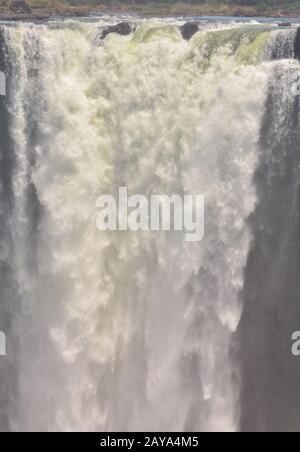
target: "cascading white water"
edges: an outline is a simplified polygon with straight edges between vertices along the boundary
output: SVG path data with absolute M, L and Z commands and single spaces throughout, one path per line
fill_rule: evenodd
M 11 66 L 7 103 L 10 120 L 9 129 L 14 158 L 12 172 L 11 247 L 10 258 L 19 297 L 19 308 L 13 313 L 12 336 L 19 339 L 14 358 L 18 389 L 9 402 L 9 428 L 18 431 L 131 431 L 233 431 L 239 428 L 240 398 L 240 367 L 234 334 L 240 321 L 245 268 L 251 241 L 247 220 L 255 208 L 256 194 L 253 179 L 258 162 L 258 143 L 268 84 L 275 63 L 265 58 L 272 31 L 261 27 L 242 25 L 214 31 L 200 31 L 189 41 L 183 40 L 176 25 L 143 21 L 130 36 L 109 35 L 101 44 L 96 38 L 105 22 L 85 23 L 73 21 L 62 25 L 41 25 L 25 24 L 3 27 L 7 56 Z M 130 194 L 201 194 L 205 196 L 205 237 L 201 243 L 184 242 L 184 233 L 100 232 L 96 229 L 96 198 L 102 194 L 116 194 L 119 186 L 127 186 Z

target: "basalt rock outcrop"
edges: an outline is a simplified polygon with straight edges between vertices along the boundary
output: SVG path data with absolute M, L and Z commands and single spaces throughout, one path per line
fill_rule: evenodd
M 187 22 L 182 26 L 180 30 L 182 35 L 183 39 L 188 40 L 196 33 L 199 31 L 199 28 L 197 23 L 193 22 Z
M 132 31 L 133 30 L 133 26 L 130 24 L 126 22 L 122 22 L 115 25 L 107 27 L 109 28 L 104 29 L 102 33 L 99 38 L 100 41 L 104 40 L 108 35 L 112 33 L 116 33 L 123 36 L 129 35 Z

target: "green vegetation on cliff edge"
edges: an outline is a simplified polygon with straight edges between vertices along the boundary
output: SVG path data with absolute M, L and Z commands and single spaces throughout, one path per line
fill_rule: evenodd
M 31 16 L 36 17 L 42 17 L 57 14 L 68 14 L 83 15 L 93 11 L 108 13 L 109 12 L 134 12 L 146 15 L 216 15 L 253 16 L 294 17 L 300 16 L 300 1 L 288 0 L 231 0 L 225 1 L 209 0 L 205 1 L 201 0 L 133 0 L 26 0 L 31 8 Z M 12 17 L 29 15 L 29 13 L 9 6 L 16 1 L 0 0 L 0 16 Z

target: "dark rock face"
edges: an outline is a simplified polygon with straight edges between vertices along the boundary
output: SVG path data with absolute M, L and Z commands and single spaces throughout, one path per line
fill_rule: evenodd
M 130 24 L 126 22 L 122 22 L 116 25 L 112 26 L 111 26 L 105 29 L 102 33 L 100 37 L 100 41 L 105 39 L 109 34 L 114 33 L 125 36 L 130 34 L 132 32 L 132 28 Z
M 27 4 L 25 0 L 14 0 L 10 3 L 9 7 L 12 12 L 25 14 L 29 14 L 31 13 L 31 9 L 29 5 Z
M 292 333 L 299 330 L 300 306 L 299 300 L 300 288 L 300 218 L 299 211 L 300 199 L 299 172 L 300 156 L 299 152 L 300 142 L 299 123 L 300 101 L 299 96 L 286 96 L 287 82 L 286 66 L 278 65 L 268 85 L 268 94 L 265 104 L 265 110 L 261 126 L 259 144 L 259 160 L 254 180 L 257 197 L 256 207 L 249 220 L 253 238 L 245 271 L 245 279 L 242 296 L 244 301 L 243 313 L 239 328 L 240 340 L 239 354 L 242 372 L 241 417 L 241 432 L 299 432 L 300 394 L 299 390 L 300 372 L 299 358 L 292 355 Z M 291 209 L 291 200 L 296 207 Z
M 300 60 L 300 26 L 297 30 L 295 39 L 294 44 L 294 58 L 296 58 Z
M 188 40 L 196 33 L 199 31 L 199 28 L 197 23 L 191 22 L 187 22 L 180 28 L 183 39 Z

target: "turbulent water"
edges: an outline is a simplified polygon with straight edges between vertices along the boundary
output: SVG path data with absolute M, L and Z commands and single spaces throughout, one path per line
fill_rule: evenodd
M 44 24 L 2 24 L 0 69 L 6 73 L 7 94 L 0 98 L 0 267 L 0 328 L 7 336 L 7 357 L 0 357 L 0 428 L 15 431 L 220 431 L 297 429 L 299 366 L 289 352 L 291 331 L 299 329 L 299 225 L 300 135 L 298 97 L 292 88 L 300 64 L 294 57 L 296 28 L 278 30 L 278 26 L 253 24 L 203 25 L 189 41 L 182 38 L 179 23 L 169 21 L 137 21 L 127 37 L 112 33 L 101 41 L 100 35 L 110 22 L 55 21 Z M 200 194 L 205 196 L 205 236 L 201 242 L 185 242 L 183 232 L 99 232 L 96 227 L 96 201 L 99 194 L 116 194 L 120 186 L 127 186 L 130 194 Z

